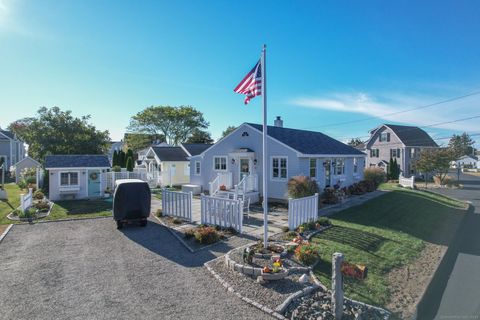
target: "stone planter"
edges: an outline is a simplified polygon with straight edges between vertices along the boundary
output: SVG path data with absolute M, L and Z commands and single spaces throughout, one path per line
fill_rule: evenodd
M 270 281 L 279 280 L 284 278 L 288 276 L 288 270 L 284 269 L 282 269 L 278 272 L 274 273 L 265 273 L 262 269 L 261 276 L 264 281 Z

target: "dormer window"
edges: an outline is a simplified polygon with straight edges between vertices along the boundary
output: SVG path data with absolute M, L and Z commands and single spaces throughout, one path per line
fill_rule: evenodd
M 382 142 L 389 142 L 390 140 L 390 133 L 386 132 L 382 132 L 379 137 L 379 141 Z

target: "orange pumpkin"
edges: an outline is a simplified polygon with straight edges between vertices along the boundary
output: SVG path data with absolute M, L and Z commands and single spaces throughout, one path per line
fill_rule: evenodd
M 266 265 L 263 269 L 263 272 L 266 273 L 270 273 L 271 271 L 269 267 L 267 266 Z

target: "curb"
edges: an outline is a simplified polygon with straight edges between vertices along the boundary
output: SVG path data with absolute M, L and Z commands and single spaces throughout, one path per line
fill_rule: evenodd
M 0 244 L 2 241 L 6 236 L 10 230 L 13 226 L 13 224 L 10 224 L 0 236 Z

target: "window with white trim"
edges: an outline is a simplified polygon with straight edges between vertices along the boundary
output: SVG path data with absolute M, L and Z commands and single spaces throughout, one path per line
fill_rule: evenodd
M 386 132 L 382 132 L 379 137 L 379 141 L 382 142 L 386 142 L 384 141 L 389 142 L 390 140 L 390 133 Z
M 378 159 L 379 155 L 379 149 L 371 149 L 370 152 L 370 157 L 377 157 Z
M 395 149 L 390 149 L 390 157 L 393 158 L 400 158 L 400 156 L 401 152 L 399 148 Z
M 287 179 L 287 158 L 285 157 L 272 157 L 272 178 L 275 179 L 283 179 L 281 180 Z
M 317 176 L 317 160 L 313 158 L 309 159 L 309 173 L 311 178 L 316 178 Z
M 342 158 L 336 158 L 338 159 L 334 159 L 334 171 L 335 175 L 343 175 L 345 172 L 345 160 Z
M 353 172 L 354 174 L 358 173 L 358 158 L 354 157 L 353 160 Z
M 200 161 L 195 161 L 195 175 L 200 175 L 201 171 L 201 165 Z
M 63 186 L 77 186 L 79 185 L 78 180 L 78 172 L 61 172 L 60 175 L 60 185 Z
M 216 156 L 218 157 L 214 157 L 214 170 L 219 171 L 226 171 L 227 169 L 227 157 L 225 156 Z

